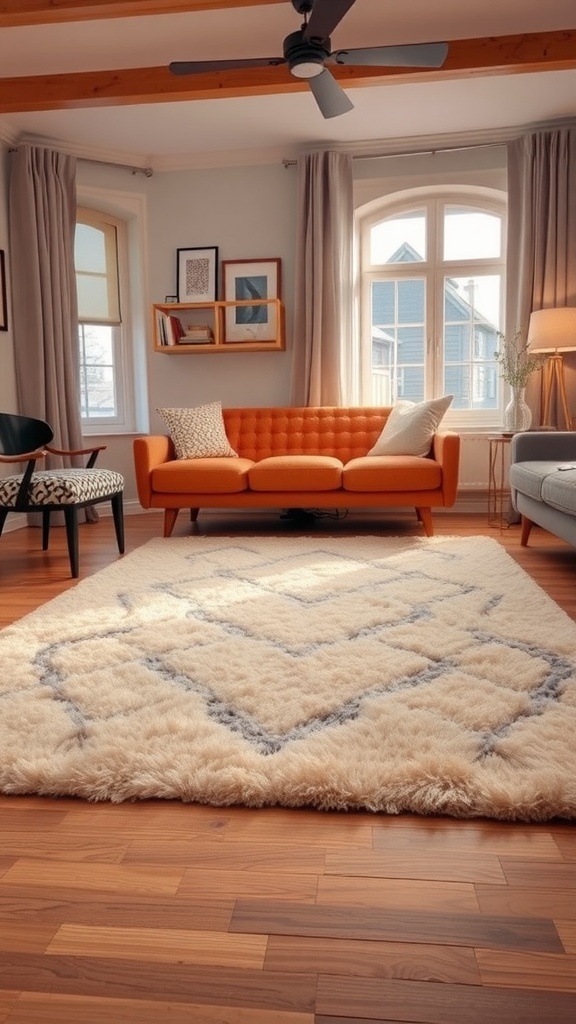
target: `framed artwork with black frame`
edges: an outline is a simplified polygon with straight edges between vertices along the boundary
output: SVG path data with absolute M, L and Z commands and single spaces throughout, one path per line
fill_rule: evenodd
M 4 331 L 8 331 L 8 318 L 7 295 L 6 282 L 5 259 L 5 254 L 4 250 L 0 250 L 0 330 Z
M 224 301 L 242 304 L 228 307 L 225 311 L 225 343 L 258 342 L 275 341 L 279 335 L 278 312 L 278 303 L 269 300 L 280 300 L 281 270 L 281 260 L 277 258 L 246 260 L 230 260 L 222 262 L 223 290 Z
M 217 293 L 218 247 L 190 247 L 177 249 L 177 302 L 182 303 L 205 303 L 217 301 Z

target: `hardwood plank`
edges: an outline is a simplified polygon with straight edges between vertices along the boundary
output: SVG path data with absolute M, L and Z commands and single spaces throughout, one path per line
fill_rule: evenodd
M 296 974 L 286 976 L 255 970 L 175 964 L 153 964 L 146 962 L 94 957 L 46 956 L 30 954 L 4 954 L 0 967 L 0 988 L 25 990 L 29 992 L 52 992 L 61 994 L 164 1001 L 168 992 L 175 1002 L 221 1005 L 224 993 L 227 1007 L 238 1006 L 311 1013 L 315 1006 L 316 976 Z
M 11 830 L 17 830 L 18 832 L 39 831 L 45 832 L 46 829 L 56 828 L 66 817 L 66 812 L 52 809 L 46 805 L 41 809 L 37 802 L 39 798 L 35 798 L 35 806 L 31 808 L 14 807 L 11 802 L 16 798 L 4 798 L 8 801 L 0 809 L 0 826 L 3 834 Z
M 437 828 L 432 820 L 427 827 L 396 829 L 390 829 L 385 826 L 374 826 L 374 848 L 392 852 L 415 852 L 422 851 L 439 856 L 445 853 L 490 854 L 502 856 L 518 856 L 526 858 L 563 859 L 556 841 L 548 831 L 531 829 L 522 831 L 512 827 L 503 827 L 486 830 L 482 828 L 459 829 L 459 823 Z
M 510 1024 L 573 1024 L 576 1010 L 576 1000 L 572 994 L 540 992 L 518 989 L 499 989 L 447 984 L 427 984 L 423 982 L 370 979 L 344 978 L 333 975 L 321 975 L 318 980 L 317 1010 L 319 1014 L 368 1017 L 378 1020 L 418 1021 L 422 1024 L 485 1024 L 492 1021 Z M 382 1019 L 383 1007 L 387 1015 Z
M 576 890 L 567 890 L 563 892 L 556 888 L 531 887 L 530 892 L 530 897 L 528 901 L 524 888 L 497 887 L 478 885 L 476 889 L 480 908 L 483 913 L 503 913 L 511 916 L 516 915 L 525 917 L 529 916 L 554 918 L 559 917 L 576 920 Z
M 253 897 L 267 899 L 300 901 L 313 903 L 316 897 L 318 879 L 316 875 L 297 874 L 253 873 L 243 871 L 225 870 L 205 870 L 185 869 L 184 876 L 178 890 L 178 895 L 206 897 L 213 893 L 218 899 Z
M 388 1018 L 385 1020 L 381 1017 L 377 1020 L 373 1018 L 368 1019 L 365 1017 L 350 1017 L 318 1015 L 315 1016 L 315 1024 L 404 1024 L 398 1020 L 393 1021 Z
M 165 811 L 155 802 L 152 804 L 129 803 L 120 805 L 108 804 L 87 804 L 69 812 L 60 825 L 60 832 L 73 832 L 84 831 L 88 828 L 105 828 L 115 835 L 128 835 L 132 839 L 142 836 L 153 836 L 180 839 L 204 838 L 208 835 L 215 841 L 221 841 L 231 816 L 219 813 L 217 809 L 182 804 L 182 813 L 176 813 L 174 807 L 168 804 Z
M 572 920 L 567 921 L 560 919 L 556 919 L 555 924 L 559 935 L 565 949 L 568 954 L 576 954 L 576 921 Z
M 324 847 L 347 845 L 371 848 L 373 839 L 373 824 L 347 824 L 345 820 L 336 819 L 332 816 L 317 816 L 315 820 L 298 822 L 297 811 L 288 816 L 273 820 L 264 815 L 259 818 L 245 819 L 241 817 L 230 822 L 227 837 L 252 842 L 277 841 L 283 843 L 294 827 L 298 828 L 299 841 L 311 846 L 316 845 Z
M 1 843 L 3 853 L 11 855 L 11 865 L 15 858 L 25 854 L 26 858 L 73 861 L 88 861 L 119 864 L 123 859 L 130 845 L 127 841 L 123 843 L 106 838 L 87 835 L 68 835 L 64 844 L 61 836 L 54 832 L 43 834 L 27 835 L 24 844 L 20 832 L 3 830 Z M 0 858 L 0 867 L 4 858 Z
M 230 923 L 229 931 L 308 936 L 430 943 L 442 945 L 474 946 L 556 952 L 561 953 L 563 948 L 552 922 L 534 917 L 523 918 L 473 914 L 429 913 L 423 911 L 381 910 L 371 908 L 315 906 L 279 901 L 238 899 Z
M 525 988 L 541 990 L 576 992 L 576 956 L 561 956 L 543 953 L 523 953 L 477 949 L 476 956 L 483 985 Z
M 543 887 L 547 889 L 558 888 L 563 891 L 576 889 L 576 863 L 557 862 L 529 861 L 513 858 L 501 858 L 500 862 L 507 884 L 512 887 L 533 888 Z M 485 881 L 483 878 L 478 881 Z
M 0 991 L 0 1024 L 5 1024 L 12 1010 L 20 997 L 20 993 L 16 991 L 4 990 L 6 991 Z
M 43 887 L 0 886 L 0 919 L 7 921 L 25 921 L 39 925 L 72 923 L 108 927 L 158 927 L 220 931 L 228 931 L 234 905 L 234 900 L 204 899 L 187 899 L 180 897 L 144 897 L 125 892 L 112 898 L 109 892 L 88 892 L 84 889 Z
M 326 854 L 325 874 L 389 878 L 416 879 L 435 881 L 505 883 L 506 879 L 499 858 L 493 854 L 464 855 L 450 852 L 435 855 L 421 851 L 414 853 L 406 852 L 390 853 L 386 849 L 370 850 L 350 850 L 344 848 L 339 850 L 328 850 Z
M 182 963 L 216 965 L 256 969 L 262 969 L 268 937 L 252 935 L 229 934 L 216 931 L 155 928 L 96 927 L 73 924 L 65 924 L 58 929 L 46 948 L 48 954 L 96 957 L 110 957 L 133 960 L 145 960 L 156 963 Z
M 38 924 L 34 922 L 17 920 L 0 920 L 0 951 L 35 952 L 44 952 L 58 929 L 58 925 L 47 923 Z
M 15 856 L 0 856 L 0 879 L 10 867 L 12 867 L 15 862 Z
M 576 861 L 576 845 L 574 842 L 574 829 L 572 833 L 568 832 L 554 832 L 554 839 L 559 849 L 563 859 L 570 861 Z
M 478 902 L 472 885 L 467 883 L 433 882 L 410 879 L 362 878 L 339 876 L 323 876 L 318 879 L 318 889 L 317 900 L 318 905 L 359 906 L 393 909 L 420 910 L 423 906 L 428 911 L 454 912 L 471 914 L 478 911 Z
M 307 970 L 317 973 L 349 974 L 362 977 L 382 977 L 470 984 L 480 984 L 480 975 L 473 950 L 461 947 L 428 945 L 412 943 L 314 938 L 295 936 L 272 935 L 269 939 L 263 969 L 284 972 L 303 972 Z
M 122 863 L 147 863 L 178 864 L 198 869 L 217 870 L 231 870 L 253 872 L 280 872 L 318 874 L 324 871 L 325 854 L 323 849 L 293 843 L 249 842 L 239 841 L 231 844 L 226 842 L 217 845 L 210 841 L 195 840 L 191 843 L 172 839 L 168 841 L 154 838 L 131 842 Z
M 161 1001 L 150 1002 L 134 999 L 114 999 L 45 993 L 24 993 L 10 1016 L 9 1024 L 102 1024 L 107 1021 L 118 1024 L 157 1024 L 166 1020 L 171 1024 L 314 1024 L 314 1016 L 310 1013 L 288 1012 L 270 1009 L 262 1009 Z M 0 992 L 0 1012 L 2 1005 Z
M 135 865 L 129 866 L 119 865 L 74 863 L 21 858 L 2 877 L 2 885 L 28 885 L 32 888 L 38 886 L 68 886 L 90 890 L 97 890 L 139 894 L 160 894 L 171 895 L 176 892 L 182 877 L 182 869 L 167 869 L 160 874 L 148 866 Z

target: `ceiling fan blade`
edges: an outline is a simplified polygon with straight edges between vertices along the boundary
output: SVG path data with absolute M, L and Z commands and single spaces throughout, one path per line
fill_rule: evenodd
M 327 39 L 338 25 L 346 13 L 354 4 L 356 0 L 315 0 L 309 20 L 304 30 L 303 37 L 307 40 L 312 38 Z
M 307 80 L 322 115 L 327 119 L 341 115 L 353 109 L 354 106 L 345 92 L 329 71 L 325 69 L 318 75 Z
M 287 63 L 283 57 L 275 57 L 273 58 L 235 59 L 208 61 L 177 61 L 169 64 L 169 70 L 172 74 L 181 75 L 204 73 L 214 71 L 223 71 L 270 66 L 277 66 Z
M 441 67 L 447 57 L 449 48 L 448 43 L 431 43 L 410 45 L 388 46 L 334 51 L 327 62 L 342 65 L 385 67 Z

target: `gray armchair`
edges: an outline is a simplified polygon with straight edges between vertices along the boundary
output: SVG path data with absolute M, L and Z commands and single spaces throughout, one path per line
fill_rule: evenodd
M 522 517 L 521 543 L 526 547 L 533 524 L 538 525 L 576 547 L 576 431 L 530 431 L 514 435 L 511 444 L 509 480 L 511 488 L 513 505 Z

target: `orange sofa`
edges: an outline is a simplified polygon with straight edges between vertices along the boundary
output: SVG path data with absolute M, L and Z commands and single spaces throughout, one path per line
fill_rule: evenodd
M 457 493 L 460 437 L 449 431 L 435 433 L 430 453 L 427 457 L 406 455 L 368 456 L 367 452 L 376 443 L 391 408 L 333 407 L 278 408 L 232 408 L 222 410 L 227 436 L 238 457 L 226 457 L 176 460 L 171 438 L 164 435 L 139 437 L 133 442 L 138 497 L 143 508 L 164 509 L 164 537 L 171 536 L 180 508 L 190 509 L 194 520 L 201 508 L 364 508 L 413 506 L 427 536 L 433 535 L 432 507 L 452 507 Z

